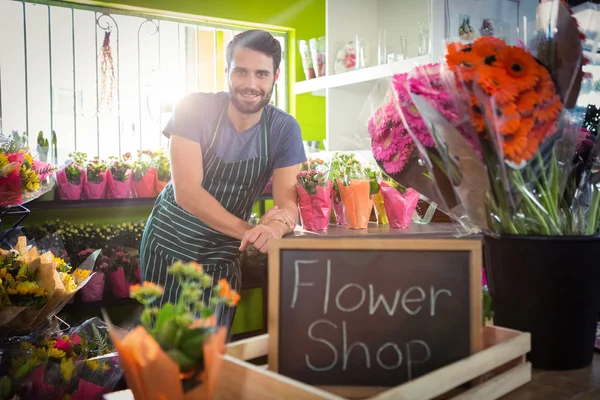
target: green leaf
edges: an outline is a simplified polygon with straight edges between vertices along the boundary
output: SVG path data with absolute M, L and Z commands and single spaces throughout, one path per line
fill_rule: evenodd
M 155 332 L 161 329 L 162 329 L 163 325 L 173 317 L 175 313 L 175 306 L 171 303 L 167 303 L 162 306 L 162 307 L 157 317 L 155 328 Z
M 177 323 L 173 319 L 169 319 L 162 324 L 161 329 L 156 329 L 154 335 L 163 350 L 167 350 L 176 346 L 178 335 L 180 328 Z
M 191 370 L 197 365 L 195 361 L 191 359 L 182 352 L 177 349 L 171 349 L 166 351 L 167 355 L 175 362 L 180 366 L 181 372 L 186 372 Z
M 109 347 L 106 340 L 100 333 L 98 329 L 95 324 L 92 324 L 92 328 L 94 337 L 94 341 L 103 354 L 109 353 L 110 352 Z
M 206 328 L 197 328 L 195 329 L 184 329 L 183 331 L 178 349 L 188 357 L 188 358 L 193 359 L 197 363 L 201 361 L 203 357 L 203 345 L 207 337 L 207 333 L 210 331 Z
M 0 379 L 0 398 L 1 400 L 8 399 L 11 391 L 11 381 L 9 377 L 5 376 Z

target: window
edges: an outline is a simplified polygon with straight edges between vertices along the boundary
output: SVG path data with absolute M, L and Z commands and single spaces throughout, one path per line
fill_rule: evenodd
M 179 98 L 190 91 L 227 91 L 225 51 L 227 44 L 236 33 L 243 31 L 244 27 L 214 26 L 191 20 L 181 20 L 103 8 L 98 10 L 88 6 L 45 5 L 11 0 L 0 0 L 0 131 L 5 135 L 15 131 L 29 133 L 29 143 L 34 149 L 38 132 L 42 131 L 49 140 L 51 130 L 56 131 L 59 161 L 65 160 L 70 152 L 75 150 L 103 158 L 143 149 L 156 150 L 167 145 L 161 132 Z M 272 103 L 287 110 L 287 33 L 273 31 L 274 36 L 281 42 L 283 51 L 280 77 L 274 91 Z

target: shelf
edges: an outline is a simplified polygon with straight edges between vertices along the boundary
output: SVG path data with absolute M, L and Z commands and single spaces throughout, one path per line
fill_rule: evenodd
M 58 200 L 44 201 L 37 199 L 25 205 L 31 210 L 54 209 L 81 208 L 121 207 L 146 206 L 153 206 L 157 198 L 131 198 L 129 199 L 112 199 L 90 200 Z M 264 194 L 259 197 L 257 201 L 262 202 L 268 200 L 272 200 L 272 194 Z
M 400 73 L 408 72 L 413 69 L 416 65 L 423 65 L 431 62 L 430 56 L 421 56 L 386 64 L 366 68 L 328 76 L 316 78 L 295 83 L 295 94 L 311 93 L 318 96 L 325 96 L 325 89 L 328 89 L 353 85 L 391 77 L 395 74 Z

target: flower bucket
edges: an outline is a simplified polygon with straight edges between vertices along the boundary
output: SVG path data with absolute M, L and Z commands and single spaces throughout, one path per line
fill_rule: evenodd
M 600 269 L 597 264 L 600 257 L 600 236 L 525 236 L 509 235 L 496 238 L 484 235 L 486 258 L 485 266 L 488 287 L 492 298 L 494 325 L 531 333 L 531 351 L 528 356 L 534 368 L 548 370 L 569 370 L 587 367 L 592 363 L 598 315 L 600 308 Z
M 155 168 L 150 168 L 145 174 L 139 181 L 133 180 L 133 188 L 136 198 L 147 198 L 154 197 L 155 186 L 156 176 L 157 172 Z
M 129 177 L 125 181 L 121 181 L 115 180 L 109 169 L 107 176 L 107 197 L 110 199 L 122 199 L 131 198 L 132 188 L 132 184 L 131 171 Z
M 407 228 L 410 224 L 420 196 L 418 192 L 411 188 L 407 189 L 405 195 L 401 194 L 398 190 L 382 182 L 381 187 L 381 193 L 384 200 L 384 204 L 391 228 L 403 229 Z
M 338 178 L 338 185 L 345 211 L 347 228 L 352 229 L 367 229 L 373 207 L 372 197 L 370 194 L 370 184 L 369 180 L 355 179 L 351 179 L 348 186 L 344 186 L 342 181 Z
M 98 199 L 106 199 L 107 178 L 107 174 L 108 173 L 104 172 L 100 174 L 103 180 L 99 183 L 97 183 L 86 181 L 83 189 L 85 199 L 97 200 Z
M 383 225 L 389 225 L 389 220 L 386 211 L 384 203 L 384 199 L 381 192 L 376 193 L 378 194 L 373 195 L 373 202 L 377 219 L 378 224 Z
M 83 188 L 85 184 L 86 180 L 86 170 L 78 166 L 77 167 L 81 172 L 80 184 L 76 184 L 70 183 L 67 179 L 66 173 L 66 169 L 62 169 L 56 172 L 56 180 L 61 200 L 80 200 L 82 196 Z
M 84 302 L 91 302 L 103 300 L 103 296 L 105 284 L 105 274 L 101 272 L 95 272 L 86 285 L 80 290 L 81 296 L 81 300 Z
M 332 183 L 331 180 L 327 186 L 315 186 L 316 194 L 310 194 L 299 184 L 297 188 L 300 216 L 303 228 L 310 231 L 327 231 L 331 212 L 331 193 Z
M 112 290 L 114 297 L 118 299 L 125 298 L 129 297 L 129 285 L 126 279 L 124 269 L 120 267 L 115 271 L 109 272 L 109 276 L 111 283 Z

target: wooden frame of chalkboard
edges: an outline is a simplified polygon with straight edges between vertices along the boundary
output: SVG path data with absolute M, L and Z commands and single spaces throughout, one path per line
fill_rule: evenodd
M 482 245 L 479 240 L 433 239 L 332 238 L 298 239 L 287 238 L 272 242 L 269 258 L 269 341 L 268 364 L 270 370 L 300 381 L 317 386 L 341 387 L 348 386 L 379 387 L 397 386 L 482 350 L 482 291 L 481 287 Z M 303 352 L 317 341 L 320 345 L 318 353 L 309 355 Z M 299 265 L 313 270 L 299 278 Z M 402 358 L 406 359 L 402 379 L 398 378 Z M 404 308 L 404 315 L 395 315 L 389 305 L 392 298 L 393 311 Z M 324 334 L 336 331 L 335 339 L 326 340 Z M 441 299 L 451 297 L 454 304 L 448 307 Z M 367 283 L 371 272 L 383 274 Z M 415 355 L 421 350 L 421 360 L 411 358 L 411 349 Z M 422 310 L 421 316 L 429 317 L 411 324 Z M 327 353 L 332 361 L 328 364 L 322 363 Z M 412 367 L 429 360 L 428 367 Z M 300 289 L 309 294 L 303 299 L 299 296 Z M 358 300 L 352 299 L 351 292 L 360 294 Z M 365 369 L 357 365 L 357 359 L 362 359 Z M 409 340 L 402 343 L 395 343 L 393 338 Z M 406 334 L 400 329 L 400 325 L 411 331 Z M 436 332 L 451 333 L 446 338 Z M 423 309 L 414 304 L 423 301 Z M 316 335 L 316 321 L 321 324 Z M 288 304 L 284 315 L 282 304 Z M 377 349 L 377 340 L 384 344 Z M 429 342 L 418 339 L 424 335 Z M 290 290 L 289 280 L 295 282 Z

